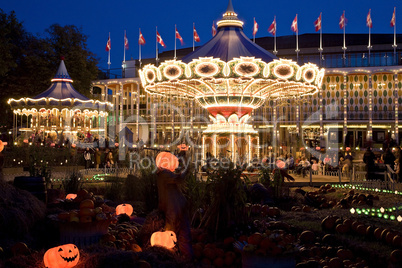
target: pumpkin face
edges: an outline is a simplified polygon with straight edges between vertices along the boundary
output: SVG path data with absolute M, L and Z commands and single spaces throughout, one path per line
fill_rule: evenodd
M 165 248 L 171 249 L 175 247 L 177 241 L 176 234 L 172 231 L 166 231 L 164 232 L 154 232 L 152 235 L 150 240 L 151 246 L 156 246 L 154 245 L 160 246 L 167 247 Z
M 131 216 L 133 212 L 133 207 L 129 204 L 121 204 L 116 207 L 116 215 L 124 214 L 128 214 L 126 215 Z
M 68 268 L 76 266 L 79 260 L 79 256 L 80 256 L 78 248 L 73 244 L 66 244 L 56 247 L 52 248 L 47 251 L 46 252 L 44 256 L 44 261 L 45 267 L 50 268 Z
M 77 194 L 73 194 L 71 193 L 67 195 L 66 198 L 67 199 L 73 200 L 74 199 L 77 197 Z
M 162 152 L 158 154 L 156 158 L 156 165 L 158 168 L 165 169 L 169 170 L 173 172 L 179 166 L 179 162 L 177 157 L 172 154 L 168 152 Z

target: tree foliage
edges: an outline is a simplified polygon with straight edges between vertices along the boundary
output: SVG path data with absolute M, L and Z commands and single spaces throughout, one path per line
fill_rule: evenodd
M 6 125 L 9 129 L 12 125 L 11 110 L 6 101 L 10 98 L 33 97 L 46 90 L 51 84 L 50 80 L 54 77 L 60 62 L 60 58 L 64 57 L 66 66 L 69 73 L 74 82 L 73 85 L 75 89 L 86 96 L 90 96 L 90 89 L 92 81 L 96 79 L 99 72 L 97 66 L 98 61 L 93 53 L 88 50 L 87 43 L 87 36 L 83 34 L 81 29 L 73 25 L 61 26 L 57 24 L 51 25 L 42 36 L 32 34 L 26 31 L 22 23 L 19 22 L 14 12 L 6 13 L 0 8 L 0 104 L 4 107 L 0 111 L 0 126 Z

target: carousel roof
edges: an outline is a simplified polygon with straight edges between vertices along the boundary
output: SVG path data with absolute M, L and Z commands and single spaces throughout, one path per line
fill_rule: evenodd
M 229 2 L 227 10 L 224 14 L 222 20 L 218 22 L 218 32 L 210 41 L 193 52 L 182 58 L 183 62 L 188 63 L 195 59 L 199 59 L 201 57 L 209 57 L 218 58 L 223 61 L 227 62 L 235 58 L 246 57 L 255 57 L 267 63 L 277 59 L 277 57 L 251 41 L 243 32 L 243 22 L 238 19 L 237 15 L 234 11 L 231 0 Z
M 114 105 L 109 102 L 101 102 L 97 100 L 90 99 L 75 90 L 72 84 L 73 81 L 69 75 L 63 60 L 61 60 L 57 73 L 51 81 L 52 83 L 48 89 L 40 94 L 32 98 L 22 98 L 18 100 L 12 98 L 8 100 L 8 102 L 12 108 L 16 110 L 27 111 L 27 113 L 34 110 L 36 111 L 43 108 L 48 109 L 52 109 L 54 108 L 59 110 L 66 109 L 82 110 L 86 109 L 93 110 L 108 110 Z
M 63 99 L 72 98 L 87 101 L 89 99 L 75 90 L 72 84 L 73 81 L 69 75 L 63 60 L 61 60 L 58 70 L 54 78 L 51 80 L 52 84 L 47 90 L 36 96 L 32 99 L 50 98 L 59 99 Z

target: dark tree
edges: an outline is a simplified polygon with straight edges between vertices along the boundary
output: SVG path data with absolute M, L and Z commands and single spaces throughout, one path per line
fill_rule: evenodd
M 64 57 L 67 69 L 74 82 L 73 85 L 75 89 L 86 96 L 90 96 L 90 89 L 92 82 L 97 79 L 98 73 L 98 69 L 97 67 L 98 61 L 93 53 L 88 50 L 87 45 L 87 36 L 82 33 L 82 29 L 78 29 L 76 26 L 72 25 L 61 26 L 57 24 L 53 24 L 50 28 L 46 30 L 47 35 L 46 39 L 51 47 L 52 56 L 52 60 L 56 65 L 56 70 L 59 63 L 60 57 Z
M 14 12 L 6 13 L 0 8 L 0 104 L 3 109 L 0 109 L 0 127 L 6 125 L 9 129 L 12 125 L 11 110 L 6 101 L 10 98 L 33 97 L 44 91 L 50 86 L 51 80 L 54 76 L 59 65 L 61 56 L 65 58 L 65 63 L 69 73 L 73 80 L 75 89 L 86 96 L 90 96 L 90 89 L 92 81 L 97 79 L 98 71 L 97 65 L 98 61 L 93 53 L 88 50 L 87 45 L 87 36 L 81 32 L 82 30 L 73 25 L 61 26 L 57 24 L 52 25 L 45 32 L 44 36 L 36 36 L 26 31 L 22 23 L 18 21 Z

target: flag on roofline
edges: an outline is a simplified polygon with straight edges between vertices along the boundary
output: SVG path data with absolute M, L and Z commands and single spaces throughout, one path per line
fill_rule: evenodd
M 255 36 L 258 31 L 258 24 L 255 19 L 254 17 L 253 33 L 253 36 Z
M 217 31 L 215 27 L 215 25 L 213 21 L 212 28 L 212 36 L 214 37 L 216 35 Z
M 390 26 L 393 27 L 396 25 L 396 19 L 395 12 L 396 8 L 394 6 L 394 9 L 390 23 Z
M 268 32 L 275 36 L 276 34 L 276 19 L 275 17 L 272 23 L 268 29 Z
M 180 40 L 182 46 L 184 44 L 183 41 L 183 40 L 176 27 L 175 32 L 175 37 Z
M 138 41 L 139 45 L 145 45 L 146 42 L 145 39 L 142 34 L 140 30 L 139 36 L 139 40 Z
M 110 51 L 111 49 L 111 40 L 109 35 L 107 42 L 105 50 L 106 48 L 106 51 Z
M 322 17 L 321 12 L 319 16 L 317 19 L 314 23 L 315 29 L 316 32 L 320 30 L 321 28 L 321 15 Z
M 166 46 L 162 38 L 158 32 L 157 33 L 157 41 L 162 47 L 166 47 Z
M 372 23 L 371 14 L 371 10 L 370 8 L 366 18 L 366 23 L 367 27 L 372 28 Z
M 194 41 L 196 42 L 200 42 L 200 38 L 199 35 L 198 35 L 196 30 L 194 26 L 193 28 Z
M 129 48 L 129 43 L 126 35 L 126 31 L 124 37 L 124 46 L 127 51 Z
M 291 29 L 293 32 L 297 32 L 298 31 L 297 18 L 297 13 L 293 21 L 292 22 Z
M 346 25 L 345 11 L 344 11 L 340 18 L 339 24 L 340 28 L 340 29 L 344 29 Z

